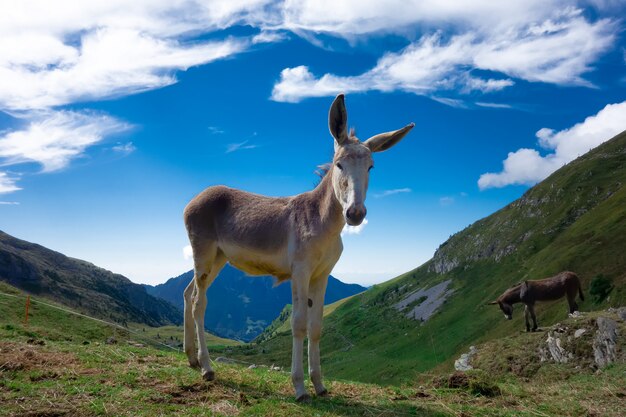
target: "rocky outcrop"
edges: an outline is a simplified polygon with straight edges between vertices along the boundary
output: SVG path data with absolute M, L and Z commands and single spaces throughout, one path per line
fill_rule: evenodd
M 538 350 L 539 357 L 541 362 L 551 361 L 558 363 L 567 363 L 586 364 L 593 368 L 603 368 L 610 364 L 619 360 L 620 343 L 624 346 L 624 341 L 620 341 L 620 325 L 618 321 L 624 321 L 618 313 L 613 317 L 603 316 L 598 317 L 594 320 L 584 320 L 585 315 L 580 313 L 576 316 L 570 315 L 575 320 L 575 325 L 567 324 L 557 324 L 548 331 L 547 337 Z M 618 311 L 614 310 L 607 313 L 615 313 Z
M 611 363 L 615 362 L 617 357 L 617 347 L 618 327 L 616 321 L 605 317 L 599 317 L 596 322 L 597 324 L 597 328 L 596 335 L 593 342 L 593 348 L 595 363 L 600 367 L 604 367 Z

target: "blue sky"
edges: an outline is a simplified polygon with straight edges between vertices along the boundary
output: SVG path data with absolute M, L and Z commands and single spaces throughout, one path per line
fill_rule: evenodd
M 344 253 L 333 274 L 346 281 L 371 285 L 423 264 L 448 236 L 510 202 L 559 167 L 626 128 L 626 69 L 624 1 L 511 1 L 495 6 L 492 1 L 391 1 L 386 3 L 366 1 L 137 1 L 130 7 L 120 0 L 83 4 L 31 1 L 0 4 L 0 230 L 123 274 L 137 282 L 158 283 L 192 268 L 183 248 L 188 244 L 181 217 L 185 204 L 206 186 L 222 184 L 276 197 L 310 190 L 318 180 L 313 171 L 332 158 L 333 143 L 327 127 L 327 111 L 336 93 L 345 92 L 349 121 L 361 139 L 415 122 L 417 127 L 393 150 L 376 155 L 367 201 L 367 225 L 344 234 Z

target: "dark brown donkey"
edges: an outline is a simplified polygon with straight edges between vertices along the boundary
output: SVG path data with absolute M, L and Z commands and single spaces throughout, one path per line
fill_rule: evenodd
M 493 305 L 498 304 L 508 320 L 512 320 L 513 304 L 521 302 L 525 304 L 525 316 L 526 330 L 531 331 L 529 316 L 532 317 L 533 323 L 532 331 L 536 331 L 538 327 L 534 307 L 535 301 L 545 301 L 556 300 L 566 296 L 568 301 L 570 314 L 579 309 L 575 300 L 577 293 L 584 302 L 584 298 L 580 281 L 576 273 L 565 271 L 551 277 L 539 280 L 533 280 L 525 281 L 507 290 L 495 301 L 488 304 Z

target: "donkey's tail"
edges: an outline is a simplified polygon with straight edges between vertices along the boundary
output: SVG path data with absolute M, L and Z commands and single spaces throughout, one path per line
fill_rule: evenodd
M 579 296 L 581 301 L 584 301 L 584 297 L 582 287 L 582 286 L 579 282 L 579 289 L 578 287 L 579 292 Z

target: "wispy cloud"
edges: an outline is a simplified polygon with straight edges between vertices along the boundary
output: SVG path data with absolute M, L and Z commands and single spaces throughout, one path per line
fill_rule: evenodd
M 383 192 L 372 195 L 376 198 L 382 198 L 393 195 L 401 193 L 409 193 L 412 191 L 411 188 L 398 188 L 400 189 L 396 189 L 384 190 Z
M 360 234 L 368 223 L 368 219 L 364 219 L 362 223 L 360 225 L 356 226 L 350 226 L 346 224 L 343 229 L 341 233 L 342 236 L 349 235 L 356 235 Z
M 72 160 L 82 155 L 86 148 L 101 141 L 107 136 L 128 130 L 131 126 L 107 115 L 90 112 L 58 111 L 47 111 L 30 114 L 27 126 L 22 130 L 12 131 L 0 137 L 0 164 L 5 166 L 33 162 L 40 164 L 43 168 L 43 172 L 51 172 L 65 168 Z
M 135 151 L 136 149 L 135 145 L 131 142 L 126 142 L 128 143 L 120 143 L 112 147 L 112 150 L 119 153 L 124 155 L 128 155 Z
M 225 153 L 230 153 L 242 150 L 251 149 L 253 149 L 259 147 L 259 145 L 249 143 L 249 140 L 245 140 L 245 141 L 237 143 L 232 143 L 227 145 Z
M 450 205 L 454 204 L 455 200 L 455 198 L 450 196 L 444 196 L 439 199 L 439 204 L 444 207 L 450 206 Z
M 547 128 L 540 129 L 536 134 L 539 146 L 549 152 L 542 156 L 539 151 L 535 149 L 523 148 L 509 154 L 503 162 L 503 170 L 497 173 L 486 173 L 481 175 L 478 181 L 478 185 L 480 189 L 499 187 L 515 184 L 522 184 L 531 185 L 542 180 L 559 168 L 613 137 L 626 129 L 626 101 L 621 103 L 607 105 L 594 116 L 587 117 L 584 121 L 569 128 L 557 132 Z
M 216 126 L 208 126 L 207 128 L 211 134 L 217 135 L 225 133 L 226 132 L 222 129 Z
M 16 185 L 16 181 L 5 173 L 4 172 L 0 172 L 0 194 L 5 193 L 9 193 L 20 190 L 21 188 Z
M 21 204 L 19 202 L 11 201 L 0 201 L 0 205 L 17 205 Z
M 500 103 L 482 102 L 476 102 L 475 104 L 478 106 L 483 107 L 501 109 L 512 109 L 513 107 L 512 105 Z
M 281 42 L 289 38 L 286 32 L 281 31 L 263 30 L 257 35 L 252 38 L 252 44 L 267 43 L 274 43 Z

